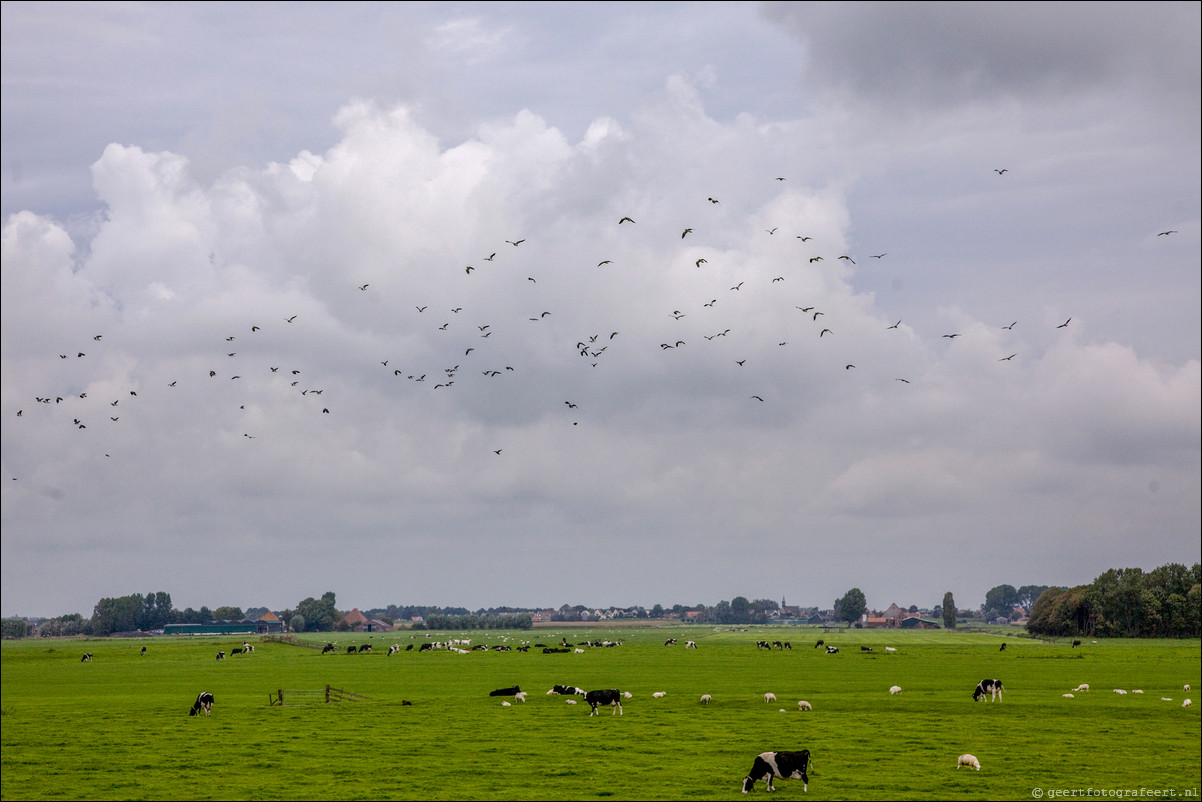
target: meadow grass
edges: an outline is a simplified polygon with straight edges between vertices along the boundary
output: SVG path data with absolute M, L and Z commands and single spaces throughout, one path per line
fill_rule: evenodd
M 815 762 L 806 799 L 1031 799 L 1033 789 L 1198 795 L 1201 767 L 1199 706 L 1180 707 L 1187 695 L 1202 703 L 1202 652 L 1198 641 L 1103 640 L 1081 646 L 983 634 L 854 630 L 830 634 L 803 627 L 595 627 L 514 632 L 432 633 L 432 638 L 469 637 L 477 644 L 621 639 L 623 645 L 566 654 L 503 652 L 385 654 L 389 643 L 422 644 L 424 632 L 338 637 L 339 653 L 255 640 L 256 653 L 216 662 L 215 653 L 241 644 L 242 638 L 8 641 L 2 644 L 1 799 L 422 799 L 539 800 L 544 799 L 703 800 L 739 797 L 741 781 L 759 751 L 809 749 Z M 556 683 L 631 691 L 622 716 L 588 717 L 588 705 L 545 694 Z M 368 701 L 269 707 L 276 689 L 319 689 L 328 685 L 366 695 Z M 1003 703 L 973 703 L 971 693 L 979 679 L 997 677 L 1007 687 Z M 489 691 L 516 684 L 529 692 L 528 702 L 505 707 Z M 187 710 L 202 689 L 216 695 L 212 718 L 187 716 Z M 956 770 L 956 757 L 967 751 L 981 759 L 982 771 Z M 780 799 L 802 799 L 800 782 L 776 781 Z M 792 650 L 757 650 L 757 640 L 791 640 Z M 818 636 L 842 648 L 837 656 L 812 647 Z M 367 642 L 374 653 L 347 655 L 344 646 Z M 1071 700 L 1060 696 L 1082 682 L 1093 688 Z M 814 705 L 811 713 L 796 710 L 802 698 Z M 1145 692 L 1117 696 L 1114 687 Z

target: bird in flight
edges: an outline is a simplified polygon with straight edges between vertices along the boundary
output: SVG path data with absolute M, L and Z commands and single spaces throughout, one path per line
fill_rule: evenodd
M 758 400 L 763 403 L 764 399 L 763 398 L 757 395 L 751 395 L 750 398 Z
M 905 383 L 910 383 L 909 380 L 902 378 L 898 378 L 895 380 Z
M 871 258 L 875 258 L 880 259 L 887 255 L 887 253 L 888 252 L 877 255 L 871 255 Z
M 826 328 L 824 328 L 820 333 L 820 338 L 826 333 L 833 333 L 830 329 Z
M 823 260 L 823 257 L 819 256 L 815 256 L 817 257 L 811 257 L 809 260 L 810 263 L 818 262 Z
M 718 200 L 712 197 L 708 197 L 707 200 L 713 204 L 719 204 Z
M 599 262 L 597 266 L 601 266 L 612 263 L 612 260 L 604 260 L 600 262 Z
M 686 237 L 689 233 L 693 232 L 693 228 L 686 228 L 682 233 L 681 237 L 682 239 Z
M 734 286 L 729 289 L 739 291 L 744 282 L 740 282 L 739 284 Z
M 899 321 L 893 325 L 887 328 L 890 329 L 897 329 L 902 321 L 899 318 Z
M 946 338 L 953 339 L 959 336 L 959 334 L 946 334 L 941 337 Z
M 854 265 L 855 263 L 853 259 L 849 256 L 845 255 L 841 255 L 843 256 L 837 257 L 842 260 L 846 260 L 850 262 Z
M 484 258 L 484 261 L 493 261 L 494 258 L 496 254 L 494 251 L 490 256 Z
M 1070 321 L 1071 321 L 1071 316 L 1070 318 L 1066 320 L 1063 324 L 1058 325 L 1056 328 L 1063 328 L 1068 326 Z
M 637 223 L 631 218 L 627 216 L 623 217 L 619 220 L 619 225 L 626 222 Z
M 363 285 L 359 285 L 359 289 L 364 292 L 369 286 L 370 285 L 366 283 Z
M 1004 168 L 1002 169 L 997 169 L 993 170 L 1000 175 L 1002 175 L 1009 170 Z
M 778 227 L 774 227 L 773 229 L 767 230 L 768 231 L 766 232 L 773 236 Z
M 808 236 L 802 236 L 798 235 L 796 238 L 804 242 L 808 241 L 812 239 L 812 237 Z
M 1175 230 L 1169 230 L 1158 233 L 1158 236 L 1165 236 L 1177 233 L 1180 233 Z
M 426 306 L 418 306 L 416 307 L 415 307 L 419 313 L 424 312 L 424 310 L 428 307 Z
M 475 268 L 472 266 L 467 266 L 465 269 L 465 273 L 470 274 Z
M 847 370 L 857 367 L 853 364 L 849 364 L 845 365 L 845 370 Z
M 1016 353 L 1000 359 L 997 361 L 1009 361 L 1013 359 L 1017 354 Z
M 526 239 L 520 239 L 522 240 L 514 241 L 510 241 L 506 240 L 507 243 L 512 245 L 516 247 L 523 243 Z
M 1010 325 L 1002 327 L 1004 331 L 1005 330 L 1012 330 L 1017 321 L 1013 321 Z
M 291 323 L 296 319 L 297 315 L 293 315 L 293 316 L 283 319 L 287 322 Z
M 773 283 L 785 280 L 783 276 L 773 278 Z
M 700 267 L 703 264 L 707 263 L 707 260 L 703 258 L 700 258 L 696 260 L 696 267 Z

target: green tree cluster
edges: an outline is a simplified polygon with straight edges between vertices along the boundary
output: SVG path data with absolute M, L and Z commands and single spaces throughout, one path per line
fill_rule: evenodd
M 1032 634 L 1047 636 L 1157 637 L 1194 638 L 1202 636 L 1202 565 L 1196 564 L 1191 568 L 1173 562 L 1147 572 L 1137 568 L 1111 569 L 1096 578 L 1093 583 L 1070 588 L 1051 587 L 1042 593 L 1032 607 L 1027 626 Z

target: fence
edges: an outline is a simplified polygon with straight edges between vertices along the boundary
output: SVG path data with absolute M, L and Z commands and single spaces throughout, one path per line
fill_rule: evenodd
M 309 689 L 291 690 L 279 689 L 274 694 L 269 693 L 269 706 L 280 705 L 278 706 L 318 703 L 324 703 L 350 701 L 371 701 L 370 697 L 327 685 L 324 689 L 308 690 Z

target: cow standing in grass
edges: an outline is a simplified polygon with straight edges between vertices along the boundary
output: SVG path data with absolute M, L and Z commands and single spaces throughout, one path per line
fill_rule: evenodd
M 198 696 L 189 712 L 189 716 L 197 716 L 203 711 L 205 716 L 209 716 L 214 702 L 214 698 L 212 694 L 208 692 L 201 692 Z
M 756 757 L 751 770 L 743 781 L 742 792 L 747 793 L 753 789 L 755 782 L 763 779 L 769 792 L 774 791 L 773 778 L 790 779 L 801 779 L 803 783 L 803 792 L 808 791 L 808 769 L 810 765 L 810 750 L 799 751 L 773 751 L 761 753 Z

